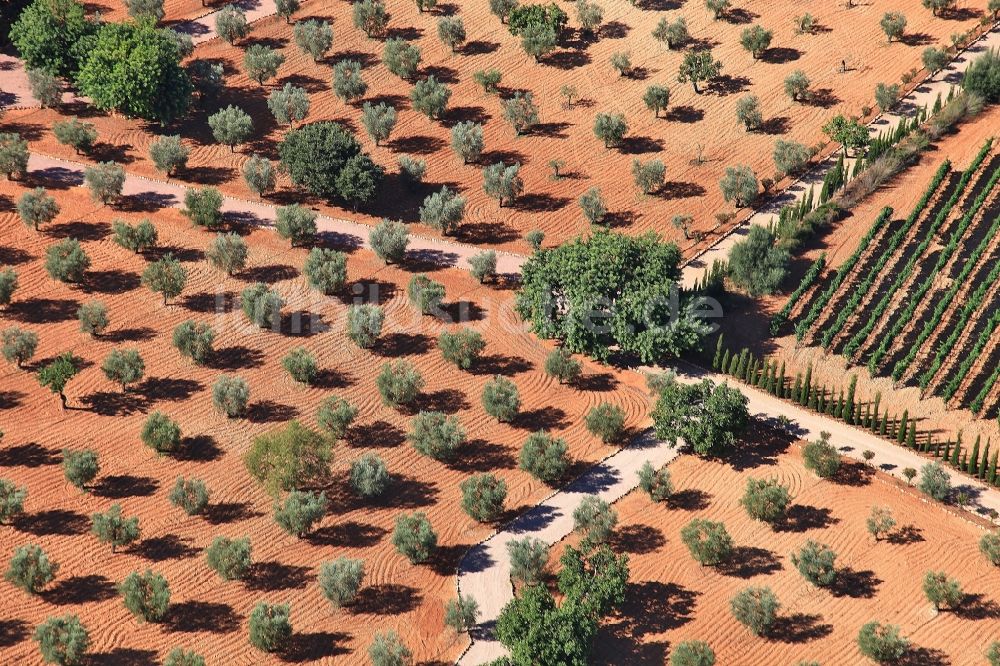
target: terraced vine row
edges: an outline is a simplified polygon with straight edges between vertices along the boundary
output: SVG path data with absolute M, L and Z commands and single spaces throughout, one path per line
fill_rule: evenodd
M 987 234 L 972 253 L 964 265 L 962 270 L 949 289 L 938 302 L 932 315 L 905 357 L 895 364 L 892 374 L 894 380 L 898 380 L 908 368 L 916 357 L 919 350 L 937 328 L 956 295 L 969 278 L 982 257 L 986 253 L 1000 228 L 1000 216 L 993 221 Z M 921 375 L 919 382 L 922 389 L 926 388 L 961 334 L 964 326 L 975 311 L 979 308 L 988 292 L 1000 275 L 998 264 L 990 273 L 984 282 L 979 285 L 963 306 L 958 320 L 948 338 L 939 346 L 931 364 Z M 1000 169 L 996 169 L 987 188 L 977 200 L 974 209 L 978 210 L 988 194 L 1000 179 Z
M 993 141 L 988 139 L 969 166 L 962 174 L 954 193 L 938 214 L 923 240 L 914 251 L 887 291 L 868 315 L 868 320 L 851 338 L 844 347 L 843 353 L 846 358 L 853 362 L 863 342 L 867 340 L 891 304 L 894 296 L 909 278 L 955 206 L 961 199 L 973 177 L 979 170 L 992 148 Z M 934 283 L 934 277 L 948 262 L 975 216 L 996 182 L 991 180 L 952 233 L 948 244 L 938 257 L 937 261 L 922 285 L 910 297 L 907 316 L 898 317 L 890 332 L 883 335 L 878 347 L 869 359 L 868 368 L 874 375 L 880 362 L 905 326 L 921 301 Z M 845 307 L 841 314 L 844 318 L 853 311 L 853 307 Z
M 782 326 L 788 319 L 794 307 L 801 298 L 814 284 L 822 273 L 826 266 L 826 254 L 824 251 L 811 265 L 803 277 L 799 285 L 779 312 L 772 317 L 770 324 L 770 333 L 775 336 Z
M 996 311 L 990 318 L 981 332 L 972 348 L 962 361 L 954 375 L 950 379 L 941 393 L 948 402 L 953 398 L 976 362 L 985 350 L 988 343 L 1000 323 L 1000 311 Z M 1000 262 L 993 270 L 1000 271 Z
M 924 211 L 946 175 L 940 168 L 927 190 L 902 225 L 890 238 L 885 248 L 881 250 L 881 256 L 862 281 L 856 285 L 853 293 L 847 303 L 840 307 L 837 317 L 823 332 L 820 343 L 827 350 L 833 339 L 846 323 L 849 317 L 855 313 L 861 301 L 870 291 L 876 279 L 880 277 L 886 265 L 900 247 Z M 932 238 L 933 234 L 944 220 L 968 181 L 964 173 L 957 189 L 939 214 L 927 234 L 927 238 Z M 946 160 L 945 164 L 950 168 L 950 162 Z M 924 243 L 930 242 L 926 238 Z
M 838 270 L 837 274 L 828 286 L 817 298 L 812 304 L 806 316 L 796 324 L 795 331 L 797 340 L 801 341 L 805 334 L 813 325 L 846 278 L 871 244 L 875 237 L 888 222 L 893 212 L 892 207 L 884 207 L 855 250 Z M 938 185 L 943 178 L 950 163 L 946 162 L 938 171 L 935 177 Z
M 868 369 L 874 375 L 886 353 L 912 318 L 923 299 L 933 286 L 935 277 L 951 258 L 978 212 L 996 184 L 995 173 L 972 205 L 966 212 L 949 238 L 949 242 L 941 252 L 934 266 L 921 285 L 911 293 L 907 304 L 889 331 L 883 335 L 879 346 L 869 359 Z M 943 221 L 942 215 L 949 212 L 971 179 L 972 174 L 980 167 L 991 145 L 989 141 L 972 165 L 965 172 L 957 190 L 932 227 L 932 231 L 913 254 L 889 291 L 871 314 L 868 322 L 845 346 L 844 355 L 852 361 L 861 344 L 871 333 L 878 320 L 891 303 L 891 298 L 916 266 Z M 898 380 L 904 370 L 915 357 L 925 337 L 911 348 L 904 363 L 900 361 L 893 370 L 893 378 Z M 927 331 L 928 338 L 933 329 Z

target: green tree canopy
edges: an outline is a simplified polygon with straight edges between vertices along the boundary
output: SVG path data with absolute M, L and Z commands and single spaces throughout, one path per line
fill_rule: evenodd
M 724 383 L 718 385 L 707 379 L 695 384 L 682 384 L 671 375 L 664 382 L 652 414 L 657 438 L 675 442 L 680 437 L 699 455 L 717 455 L 731 447 L 747 426 L 749 419 L 746 397 L 739 390 Z
M 79 68 L 81 57 L 85 56 L 97 30 L 97 24 L 87 19 L 83 5 L 75 0 L 35 0 L 22 11 L 10 30 L 10 38 L 29 69 L 39 69 L 59 76 L 73 76 Z
M 517 311 L 540 337 L 562 339 L 567 349 L 606 361 L 615 345 L 623 352 L 636 354 L 644 362 L 654 362 L 696 347 L 708 328 L 694 314 L 694 302 L 679 298 L 676 289 L 680 252 L 674 244 L 664 242 L 651 233 L 636 238 L 600 229 L 589 237 L 581 237 L 550 250 L 543 250 L 531 256 L 523 267 L 523 286 L 517 297 Z
M 77 80 L 82 92 L 91 98 L 94 105 L 103 110 L 115 110 L 126 115 L 166 124 L 185 114 L 190 104 L 193 87 L 187 73 L 181 66 L 177 42 L 148 19 L 126 23 L 107 23 L 100 29 L 95 43 L 81 69 Z
M 359 179 L 345 179 L 340 177 L 350 164 L 359 169 L 377 185 L 381 180 L 384 170 L 377 165 L 362 151 L 360 143 L 343 125 L 329 120 L 307 125 L 289 132 L 280 146 L 279 151 L 282 166 L 286 169 L 293 183 L 316 195 L 329 198 L 338 197 L 349 200 L 355 199 L 355 192 L 350 183 Z

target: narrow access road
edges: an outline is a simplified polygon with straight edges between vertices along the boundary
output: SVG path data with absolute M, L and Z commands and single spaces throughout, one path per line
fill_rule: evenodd
M 479 624 L 470 632 L 473 643 L 457 662 L 464 666 L 477 666 L 506 655 L 508 651 L 492 636 L 492 630 L 504 605 L 513 598 L 507 544 L 512 540 L 533 537 L 552 545 L 567 535 L 573 530 L 572 513 L 586 494 L 595 495 L 610 503 L 619 499 L 636 487 L 638 470 L 647 459 L 657 468 L 671 461 L 679 454 L 677 448 L 655 440 L 651 431 L 647 431 L 634 442 L 590 469 L 570 484 L 511 522 L 484 542 L 470 549 L 459 564 L 458 585 L 460 593 L 476 600 L 480 610 Z M 882 439 L 867 431 L 810 411 L 746 385 L 735 383 L 747 397 L 749 411 L 755 418 L 776 421 L 783 416 L 792 421 L 789 427 L 800 439 L 818 439 L 822 431 L 829 432 L 834 443 L 846 457 L 862 461 L 862 451 L 869 450 L 875 453 L 872 465 L 902 480 L 902 469 L 910 467 L 918 470 L 929 461 L 915 452 Z M 965 491 L 970 497 L 970 507 L 982 513 L 992 508 L 1000 512 L 1000 491 L 946 468 L 954 488 Z M 732 379 L 686 366 L 677 369 L 680 381 L 693 382 L 706 378 L 718 383 Z
M 484 248 L 446 240 L 410 234 L 408 256 L 426 263 L 447 267 L 469 268 L 468 260 L 474 255 L 482 252 Z M 127 173 L 122 195 L 146 200 L 159 207 L 183 208 L 184 194 L 189 188 L 180 183 L 148 178 Z M 65 184 L 83 186 L 84 180 L 83 173 L 88 164 L 32 153 L 29 158 L 28 170 L 32 178 Z M 318 232 L 333 237 L 339 246 L 354 247 L 370 247 L 368 239 L 371 226 L 343 219 L 317 215 Z M 273 226 L 277 216 L 277 206 L 224 196 L 222 209 L 228 216 L 263 226 Z M 497 250 L 497 272 L 502 275 L 517 275 L 526 257 L 521 255 Z

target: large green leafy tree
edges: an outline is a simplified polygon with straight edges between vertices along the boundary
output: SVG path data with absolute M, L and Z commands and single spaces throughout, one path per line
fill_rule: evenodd
M 55 75 L 72 76 L 78 71 L 81 58 L 85 56 L 92 44 L 92 37 L 97 29 L 97 24 L 87 19 L 83 5 L 75 0 L 35 0 L 20 15 L 10 30 L 10 39 L 29 68 L 40 69 Z
M 675 442 L 679 437 L 699 455 L 708 456 L 719 455 L 732 446 L 740 434 L 746 429 L 749 419 L 746 396 L 737 389 L 724 384 L 718 385 L 707 379 L 695 384 L 682 384 L 672 375 L 664 380 L 652 416 L 655 426 L 656 435 L 659 439 Z
M 362 149 L 356 138 L 340 123 L 324 121 L 307 125 L 289 132 L 279 148 L 281 163 L 295 185 L 307 189 L 310 193 L 328 198 L 338 197 L 352 203 L 365 202 L 373 197 L 383 174 L 382 168 L 374 163 Z
M 680 298 L 676 286 L 680 253 L 675 244 L 662 242 L 653 234 L 631 237 L 605 230 L 600 230 L 585 238 L 581 237 L 552 249 L 535 253 L 523 266 L 523 285 L 517 299 L 517 311 L 541 337 L 563 339 L 567 349 L 606 361 L 613 347 L 639 356 L 642 362 L 648 363 L 679 354 L 698 345 L 707 328 L 702 320 L 694 316 L 693 302 Z
M 558 587 L 564 598 L 559 606 L 545 585 L 529 585 L 503 609 L 496 625 L 496 636 L 511 651 L 511 662 L 517 666 L 534 666 L 538 664 L 562 664 L 568 666 L 584 666 L 588 664 L 592 645 L 600 620 L 623 602 L 629 573 L 627 555 L 617 556 L 605 545 L 588 555 L 569 546 L 561 559 L 562 569 L 559 575 Z
M 105 24 L 99 31 L 95 45 L 80 70 L 78 83 L 82 91 L 91 98 L 96 107 L 106 110 L 113 109 L 126 115 L 166 124 L 185 114 L 190 104 L 193 87 L 187 73 L 180 65 L 181 56 L 176 41 L 147 19 L 136 22 Z

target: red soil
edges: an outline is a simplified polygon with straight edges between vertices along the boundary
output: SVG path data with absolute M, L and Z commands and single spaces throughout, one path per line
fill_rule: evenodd
M 336 43 L 330 55 L 318 65 L 299 53 L 283 20 L 276 16 L 256 23 L 249 42 L 265 41 L 283 49 L 286 60 L 275 82 L 262 88 L 242 76 L 242 51 L 216 39 L 199 47 L 195 56 L 226 61 L 228 92 L 220 104 L 240 104 L 256 119 L 255 139 L 235 154 L 213 143 L 204 112 L 197 112 L 171 131 L 189 137 L 193 148 L 190 171 L 180 177 L 246 195 L 238 171 L 249 152 L 274 156 L 283 130 L 275 127 L 264 101 L 271 88 L 289 82 L 308 88 L 313 100 L 309 120 L 334 119 L 344 121 L 361 133 L 360 104 L 345 106 L 330 93 L 331 64 L 347 56 L 363 61 L 369 89 L 366 101 L 387 101 L 401 109 L 393 140 L 378 149 L 362 138 L 377 160 L 394 173 L 398 156 L 408 152 L 428 159 L 428 187 L 420 194 L 403 196 L 391 177 L 365 220 L 388 216 L 415 223 L 423 194 L 443 184 L 459 188 L 468 199 L 466 225 L 458 234 L 462 240 L 525 250 L 520 237 L 527 229 L 542 228 L 552 242 L 566 239 L 587 229 L 575 200 L 593 184 L 602 189 L 615 225 L 632 232 L 652 229 L 678 241 L 681 234 L 668 223 L 673 214 L 694 214 L 695 228 L 708 231 L 715 226 L 714 213 L 726 209 L 716 185 L 726 166 L 747 162 L 763 177 L 772 175 L 771 149 L 778 134 L 811 145 L 823 140 L 820 125 L 837 112 L 856 114 L 871 101 L 875 83 L 898 80 L 902 73 L 919 66 L 921 50 L 975 25 L 979 9 L 966 8 L 946 19 L 934 17 L 915 0 L 894 8 L 905 12 L 910 25 L 904 43 L 886 44 L 878 23 L 884 8 L 872 5 L 845 6 L 832 3 L 813 12 L 822 27 L 815 35 L 793 35 L 792 19 L 801 9 L 785 3 L 765 3 L 734 11 L 734 21 L 713 21 L 701 6 L 669 14 L 687 18 L 692 35 L 723 61 L 723 77 L 700 96 L 675 80 L 681 53 L 665 51 L 649 34 L 663 13 L 620 4 L 605 8 L 605 26 L 598 41 L 575 35 L 541 63 L 533 62 L 482 3 L 470 6 L 442 5 L 436 13 L 419 14 L 414 3 L 397 3 L 389 26 L 392 34 L 416 41 L 423 54 L 422 74 L 434 74 L 454 90 L 445 121 L 434 123 L 408 108 L 411 85 L 388 73 L 380 62 L 382 42 L 367 39 L 351 25 L 350 4 L 307 2 L 295 18 L 323 17 L 334 21 Z M 449 127 L 460 120 L 487 121 L 485 164 L 500 160 L 522 162 L 525 193 L 513 208 L 501 209 L 483 193 L 479 165 L 462 166 L 449 147 Z M 498 98 L 484 96 L 472 80 L 472 72 L 491 67 L 504 72 L 503 89 L 531 91 L 541 109 L 541 126 L 528 136 L 516 138 L 502 117 Z M 151 128 L 119 117 L 93 117 L 106 146 L 94 156 L 128 163 L 128 169 L 153 174 L 147 155 Z M 668 184 L 658 196 L 638 197 L 629 173 L 632 158 L 664 160 Z M 605 150 L 592 133 L 593 116 L 602 110 L 626 113 L 630 134 L 622 149 Z M 452 54 L 436 39 L 436 16 L 460 10 L 470 41 L 460 54 Z M 58 114 L 39 110 L 12 114 L 21 123 L 35 126 L 34 148 L 50 154 L 69 155 L 45 130 Z M 757 22 L 774 31 L 773 49 L 757 63 L 739 45 L 744 23 Z M 759 96 L 767 125 L 765 131 L 748 134 L 736 124 L 735 101 L 745 93 Z M 783 91 L 783 79 L 795 68 L 806 70 L 820 96 L 815 104 L 791 104 Z M 653 82 L 672 87 L 670 118 L 655 119 L 642 105 L 641 94 Z M 629 49 L 640 74 L 631 79 L 618 77 L 608 62 L 612 53 Z M 583 96 L 573 109 L 564 109 L 558 90 L 562 84 L 574 84 Z M 568 177 L 552 181 L 548 161 L 563 158 Z M 700 166 L 690 166 L 700 144 L 708 161 Z M 168 7 L 168 19 L 192 14 L 192 10 Z M 291 197 L 287 188 L 275 196 L 281 201 Z M 842 75 L 838 70 L 843 59 L 851 69 Z
M 803 468 L 799 444 L 773 438 L 755 442 L 744 458 L 727 465 L 684 455 L 669 466 L 677 492 L 675 501 L 656 506 L 638 489 L 614 506 L 620 516 L 613 548 L 629 554 L 631 573 L 624 609 L 606 622 L 595 642 L 596 664 L 664 663 L 673 645 L 685 640 L 704 640 L 714 648 L 719 664 L 744 663 L 751 653 L 755 664 L 782 665 L 811 660 L 840 664 L 869 663 L 857 650 L 855 640 L 861 625 L 872 620 L 897 624 L 915 647 L 907 663 L 967 665 L 984 663 L 984 651 L 1000 631 L 1000 580 L 977 546 L 984 529 L 921 497 L 919 492 L 881 474 L 866 473 L 858 462 L 855 485 L 823 481 Z M 680 529 L 695 517 L 724 522 L 737 548 L 733 565 L 716 569 L 697 565 L 680 539 Z M 748 478 L 778 478 L 793 494 L 789 524 L 776 530 L 749 519 L 739 502 Z M 769 586 L 782 604 L 773 637 L 756 638 L 730 615 L 729 600 L 747 586 Z M 832 589 L 815 588 L 800 575 L 788 557 L 810 539 L 829 545 L 837 554 L 836 566 L 842 573 Z M 934 613 L 921 588 L 924 572 L 942 570 L 959 580 L 968 596 L 960 611 Z M 894 537 L 876 544 L 865 528 L 865 520 L 873 505 L 888 506 L 898 523 Z M 550 563 L 555 567 L 562 546 L 555 548 Z
M 189 275 L 185 292 L 169 307 L 138 283 L 145 261 L 110 242 L 110 220 L 143 216 L 94 206 L 81 188 L 55 189 L 63 213 L 38 233 L 24 228 L 10 205 L 26 189 L 22 184 L 3 182 L 0 228 L 5 241 L 0 259 L 17 270 L 21 285 L 2 321 L 38 332 L 41 343 L 30 371 L 62 351 L 73 351 L 87 366 L 67 387 L 71 409 L 61 412 L 57 398 L 38 386 L 33 374 L 4 363 L 0 376 L 4 438 L 0 453 L 0 476 L 29 487 L 25 518 L 0 532 L 0 551 L 6 559 L 17 545 L 39 543 L 62 568 L 52 588 L 35 599 L 8 586 L 4 592 L 12 600 L 0 618 L 11 630 L 0 648 L 0 663 L 29 663 L 39 656 L 29 632 L 48 616 L 77 612 L 92 634 L 93 650 L 111 661 L 160 659 L 171 647 L 186 646 L 203 653 L 211 663 L 272 663 L 248 645 L 245 620 L 256 601 L 291 602 L 295 637 L 290 659 L 327 663 L 364 663 L 373 632 L 396 628 L 419 661 L 453 659 L 463 644 L 443 628 L 443 605 L 454 593 L 454 568 L 460 554 L 490 532 L 461 513 L 459 483 L 474 472 L 493 470 L 508 482 L 511 513 L 533 504 L 551 490 L 516 469 L 518 449 L 529 432 L 543 427 L 565 437 L 581 467 L 609 453 L 583 426 L 582 415 L 601 400 L 622 405 L 633 428 L 646 412 L 646 393 L 590 366 L 581 390 L 555 384 L 540 371 L 546 348 L 512 320 L 509 294 L 472 283 L 465 272 L 452 269 L 432 274 L 448 286 L 448 303 L 466 302 L 488 342 L 485 361 L 470 373 L 443 362 L 434 342 L 444 323 L 415 315 L 405 299 L 406 270 L 384 266 L 366 250 L 352 252 L 347 270 L 354 285 L 376 285 L 387 314 L 387 337 L 374 353 L 359 350 L 343 338 L 345 301 L 317 297 L 299 274 L 306 250 L 290 249 L 269 230 L 247 230 L 251 265 L 235 279 L 209 268 L 202 254 L 210 238 L 169 208 L 154 214 L 162 244 L 183 261 Z M 360 407 L 357 425 L 335 449 L 330 513 L 313 536 L 300 540 L 285 535 L 271 518 L 271 500 L 243 469 L 242 456 L 255 436 L 295 417 L 311 423 L 320 400 L 336 393 Z M 378 367 L 391 357 L 406 357 L 418 366 L 427 382 L 421 407 L 457 414 L 469 433 L 468 452 L 450 466 L 421 457 L 405 440 L 410 416 L 382 406 L 373 384 Z M 173 621 L 139 626 L 126 612 L 113 587 L 130 571 L 148 568 L 161 572 L 171 582 Z M 317 566 L 340 555 L 364 558 L 367 572 L 361 599 L 353 609 L 334 613 L 314 583 Z M 417 509 L 427 512 L 439 536 L 442 553 L 428 566 L 411 566 L 390 544 L 395 516 Z M 218 535 L 251 536 L 256 567 L 251 581 L 224 583 L 206 566 L 202 550 Z M 273 283 L 286 300 L 281 332 L 248 330 L 233 297 L 254 279 Z M 387 500 L 373 505 L 355 499 L 345 483 L 349 462 L 368 449 L 378 451 L 397 478 Z M 48 279 L 42 267 L 46 246 L 69 235 L 80 239 L 93 262 L 85 284 L 69 286 Z M 119 501 L 126 515 L 140 517 L 143 541 L 114 555 L 89 534 L 89 514 L 106 509 Z M 171 329 L 187 318 L 211 322 L 217 331 L 217 360 L 199 368 L 182 359 L 170 343 Z M 495 373 L 511 376 L 521 389 L 524 415 L 511 425 L 496 424 L 479 405 L 482 385 Z M 144 418 L 157 409 L 178 420 L 187 439 L 185 455 L 159 458 L 137 439 Z M 210 385 L 225 371 L 246 377 L 252 390 L 250 419 L 230 421 L 213 412 Z M 115 347 L 138 348 L 146 363 L 146 379 L 124 395 L 98 369 L 105 355 Z M 96 448 L 103 466 L 94 491 L 85 495 L 66 483 L 59 463 L 61 448 Z M 213 494 L 208 516 L 190 518 L 168 504 L 166 494 L 179 475 L 204 478 Z M 296 386 L 279 366 L 282 355 L 299 344 L 314 352 L 324 373 L 318 387 Z M 95 341 L 78 332 L 77 305 L 92 298 L 106 302 L 113 322 L 109 332 Z M 225 312 L 213 314 L 216 295 L 222 296 Z M 296 313 L 301 313 L 304 331 L 295 334 Z

